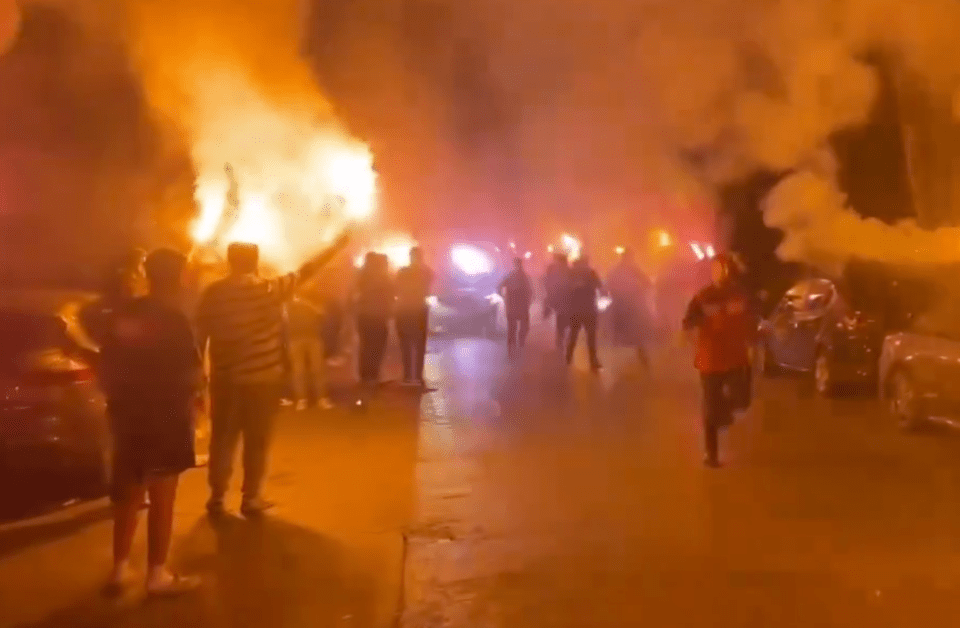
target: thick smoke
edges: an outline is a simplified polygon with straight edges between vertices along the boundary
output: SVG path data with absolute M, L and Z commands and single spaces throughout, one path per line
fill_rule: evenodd
M 811 177 L 836 193 L 834 177 L 807 172 L 837 132 L 866 123 L 879 92 L 876 66 L 866 60 L 878 50 L 892 60 L 896 78 L 914 77 L 921 93 L 951 95 L 957 87 L 958 67 L 953 57 L 960 5 L 950 0 L 902 3 L 891 0 L 714 0 L 625 2 L 570 0 L 564 2 L 477 0 L 453 3 L 436 0 L 317 0 L 322 45 L 318 62 L 330 75 L 365 77 L 351 83 L 341 80 L 337 100 L 376 101 L 399 84 L 415 85 L 419 110 L 438 112 L 436 135 L 448 162 L 450 186 L 494 205 L 508 204 L 531 223 L 633 226 L 662 220 L 678 228 L 709 218 L 699 211 L 677 216 L 676 206 L 702 204 L 721 184 L 759 170 L 797 172 L 797 180 L 788 179 L 768 201 L 768 222 L 789 232 L 781 255 L 794 260 L 842 260 L 854 255 L 922 262 L 960 248 L 946 245 L 953 233 L 934 235 L 909 227 L 884 228 L 857 216 L 839 194 L 807 194 Z M 395 54 L 382 61 L 370 40 L 395 42 Z M 808 220 L 796 220 L 796 211 L 807 213 Z
M 177 147 L 159 132 L 142 98 L 140 86 L 120 41 L 87 21 L 87 14 L 76 9 L 90 4 L 71 0 L 35 0 L 16 4 L 5 1 L 0 5 L 0 47 L 7 49 L 0 63 L 0 273 L 11 280 L 97 282 L 108 259 L 155 229 L 151 210 L 161 195 L 175 190 L 166 179 L 178 170 Z
M 376 178 L 369 149 L 342 128 L 300 50 L 302 13 L 294 0 L 258 0 L 241 3 L 223 0 L 130 0 L 125 3 L 129 45 L 152 104 L 179 129 L 188 145 L 197 176 L 197 200 L 201 214 L 191 233 L 202 244 L 216 231 L 230 183 L 224 169 L 228 163 L 238 180 L 239 213 L 221 240 L 245 240 L 259 243 L 264 259 L 279 268 L 291 268 L 315 251 L 322 239 L 333 236 L 347 218 L 368 217 L 376 208 Z
M 907 225 L 892 227 L 860 218 L 842 194 L 823 156 L 836 132 L 865 123 L 878 97 L 878 76 L 870 57 L 879 50 L 891 63 L 899 92 L 940 103 L 939 119 L 950 128 L 960 73 L 954 54 L 960 7 L 954 0 L 746 0 L 530 1 L 482 0 L 315 0 L 256 0 L 240 3 L 217 0 L 114 0 L 147 91 L 155 108 L 194 136 L 235 102 L 202 97 L 223 67 L 243 71 L 233 77 L 257 86 L 258 95 L 327 124 L 340 117 L 371 144 L 386 185 L 389 213 L 422 226 L 537 232 L 551 238 L 561 231 L 577 231 L 590 247 L 644 243 L 648 226 L 667 226 L 684 233 L 712 230 L 711 204 L 718 186 L 760 169 L 791 173 L 766 200 L 766 222 L 785 231 L 783 257 L 833 264 L 853 256 L 913 262 L 937 261 L 960 253 L 951 230 L 929 232 Z M 956 210 L 947 191 L 931 192 L 939 158 L 919 156 L 913 197 L 925 227 L 949 220 Z M 907 98 L 905 117 L 922 121 L 928 117 Z M 940 138 L 934 133 L 917 151 L 932 154 Z M 216 141 L 192 146 L 217 155 Z M 300 62 L 303 51 L 312 55 L 313 68 Z M 325 93 L 316 91 L 315 77 L 321 78 Z

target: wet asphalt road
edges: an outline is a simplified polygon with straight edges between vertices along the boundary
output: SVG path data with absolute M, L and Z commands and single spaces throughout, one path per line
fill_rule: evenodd
M 724 469 L 705 469 L 701 463 L 697 384 L 685 349 L 664 348 L 647 374 L 628 352 L 606 351 L 601 375 L 587 373 L 584 356 L 568 371 L 553 352 L 534 342 L 517 363 L 507 363 L 503 347 L 484 339 L 435 340 L 428 370 L 438 390 L 421 397 L 388 386 L 366 414 L 352 411 L 348 389 L 334 412 L 285 413 L 280 420 L 267 492 L 280 504 L 263 523 L 235 518 L 214 526 L 202 515 L 206 491 L 202 469 L 184 475 L 178 500 L 173 564 L 203 578 L 204 586 L 194 596 L 148 604 L 134 591 L 117 606 L 97 595 L 109 562 L 109 510 L 104 502 L 47 522 L 0 530 L 0 626 L 130 628 L 168 625 L 229 628 L 334 626 L 427 628 L 670 627 L 954 627 L 960 618 L 960 439 L 948 432 L 901 435 L 870 398 L 817 399 L 809 386 L 788 378 L 762 381 L 752 412 L 732 428 L 723 443 Z M 134 551 L 142 563 L 143 538 Z
M 403 625 L 411 627 L 742 626 L 956 626 L 960 621 L 960 443 L 952 433 L 900 434 L 874 399 L 816 399 L 809 385 L 787 378 L 761 382 L 753 409 L 723 440 L 725 467 L 715 471 L 701 466 L 697 387 L 684 350 L 664 349 L 650 374 L 641 373 L 628 354 L 607 353 L 605 373 L 593 377 L 581 365 L 567 373 L 551 352 L 530 346 L 522 361 L 502 370 L 503 350 L 485 341 L 463 340 L 444 346 L 432 364 L 439 390 L 423 398 L 420 418 L 415 518 L 407 533 Z

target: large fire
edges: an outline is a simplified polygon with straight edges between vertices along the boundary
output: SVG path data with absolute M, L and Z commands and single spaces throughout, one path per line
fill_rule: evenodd
M 377 207 L 377 186 L 372 155 L 364 144 L 350 138 L 337 128 L 316 124 L 301 111 L 286 111 L 262 98 L 251 90 L 232 101 L 237 106 L 224 110 L 215 130 L 205 129 L 210 142 L 195 148 L 194 158 L 198 173 L 195 197 L 200 211 L 192 227 L 192 236 L 199 244 L 223 249 L 229 242 L 240 241 L 259 244 L 264 261 L 281 270 L 292 268 L 315 252 L 349 222 L 370 217 Z

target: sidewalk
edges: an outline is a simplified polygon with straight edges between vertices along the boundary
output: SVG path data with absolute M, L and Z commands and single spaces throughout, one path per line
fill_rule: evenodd
M 418 400 L 389 392 L 363 415 L 353 412 L 345 402 L 333 412 L 284 413 L 279 421 L 267 491 L 279 506 L 263 521 L 248 521 L 236 515 L 213 527 L 202 509 L 207 495 L 204 468 L 184 474 L 178 501 L 172 562 L 180 571 L 202 575 L 204 585 L 197 593 L 171 600 L 146 600 L 138 586 L 120 601 L 107 601 L 98 593 L 110 564 L 111 533 L 110 514 L 106 500 L 84 504 L 46 517 L 0 527 L 0 627 L 25 626 L 39 628 L 128 627 L 155 626 L 214 627 L 389 626 L 394 622 L 399 602 L 403 559 L 403 532 L 413 512 Z M 141 575 L 145 558 L 145 524 L 142 520 L 133 560 Z

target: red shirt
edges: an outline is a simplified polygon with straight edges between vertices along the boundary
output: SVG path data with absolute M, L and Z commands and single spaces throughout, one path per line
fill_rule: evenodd
M 744 367 L 749 365 L 749 350 L 755 339 L 757 328 L 755 309 L 749 295 L 736 285 L 720 286 L 712 285 L 698 292 L 689 305 L 684 320 L 684 329 L 698 329 L 695 363 L 696 368 L 703 373 L 720 373 Z

